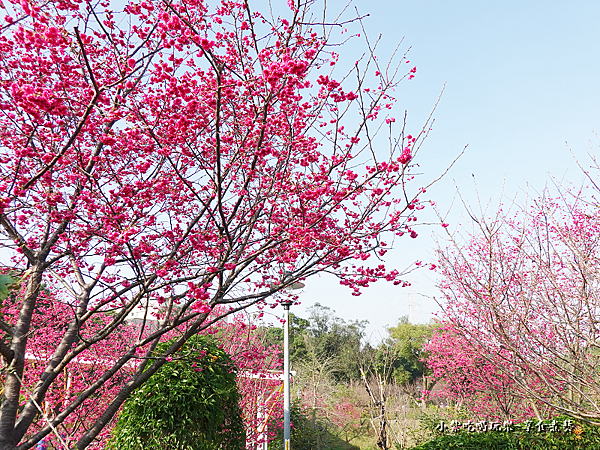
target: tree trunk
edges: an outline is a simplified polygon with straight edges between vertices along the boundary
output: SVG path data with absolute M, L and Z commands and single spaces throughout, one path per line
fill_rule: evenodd
M 2 395 L 2 404 L 0 408 L 0 450 L 13 450 L 18 441 L 15 431 L 15 425 L 20 399 L 21 380 L 23 376 L 28 335 L 33 314 L 41 286 L 42 274 L 42 268 L 38 265 L 31 268 L 31 274 L 28 279 L 18 320 L 14 328 L 14 334 L 11 345 L 11 349 L 14 353 L 14 358 L 6 369 L 6 379 Z

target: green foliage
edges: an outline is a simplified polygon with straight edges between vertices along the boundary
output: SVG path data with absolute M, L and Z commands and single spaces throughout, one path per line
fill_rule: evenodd
M 9 289 L 12 284 L 13 284 L 15 280 L 10 276 L 6 274 L 0 274 L 0 301 L 4 300 L 8 297 L 9 293 Z
M 309 321 L 290 312 L 289 317 L 290 322 L 289 333 L 290 344 L 289 348 L 290 352 L 290 360 L 293 362 L 299 361 L 305 358 L 307 352 L 305 339 L 306 331 L 310 325 Z M 275 345 L 280 346 L 283 351 L 283 328 L 273 327 L 269 327 L 266 331 L 266 341 L 271 345 Z M 283 353 L 279 357 L 283 358 Z
M 473 450 L 573 450 L 596 449 L 600 448 L 600 428 L 581 422 L 574 422 L 573 429 L 566 431 L 562 430 L 539 432 L 532 426 L 535 421 L 530 422 L 516 425 L 514 431 L 508 432 L 495 431 L 481 432 L 470 432 L 462 431 L 450 434 L 439 435 L 430 441 L 412 448 L 412 450 L 443 450 L 450 449 Z M 566 420 L 573 420 L 563 416 L 555 419 L 543 421 L 547 429 L 552 420 L 562 423 Z
M 244 432 L 234 367 L 232 359 L 207 336 L 197 335 L 175 354 L 173 361 L 168 362 L 127 400 L 114 431 L 109 448 L 123 450 L 242 450 L 245 446 Z M 158 346 L 157 353 L 163 352 L 172 342 L 166 342 Z
M 408 317 L 406 316 L 400 318 L 397 326 L 389 329 L 390 337 L 396 350 L 396 361 L 394 365 L 393 377 L 397 383 L 402 384 L 414 383 L 424 375 L 429 375 L 428 370 L 423 360 L 427 358 L 427 354 L 424 350 L 424 346 L 431 338 L 436 325 L 414 324 L 410 323 Z
M 335 311 L 316 302 L 312 307 L 308 308 L 309 314 L 308 320 L 290 313 L 290 360 L 293 366 L 297 367 L 309 361 L 335 361 L 334 368 L 332 374 L 336 381 L 346 381 L 359 379 L 360 375 L 357 364 L 357 356 L 360 351 L 366 321 L 356 321 L 346 322 L 342 319 L 335 316 Z M 267 341 L 272 344 L 283 345 L 283 328 L 272 327 L 267 330 Z
M 307 334 L 314 352 L 322 359 L 335 358 L 337 363 L 332 374 L 337 381 L 343 381 L 356 380 L 360 378 L 360 374 L 357 363 L 357 356 L 360 351 L 362 340 L 367 321 L 356 321 L 346 322 L 334 315 L 335 311 L 316 302 L 312 307 L 308 309 L 310 326 L 307 330 Z

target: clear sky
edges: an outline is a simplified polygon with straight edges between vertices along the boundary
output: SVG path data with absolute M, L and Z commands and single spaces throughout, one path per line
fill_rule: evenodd
M 417 66 L 416 78 L 403 83 L 398 92 L 398 110 L 408 110 L 410 126 L 415 129 L 423 123 L 446 82 L 446 88 L 436 113 L 433 130 L 419 157 L 425 176 L 433 177 L 441 172 L 468 143 L 468 149 L 446 178 L 427 192 L 442 210 L 449 208 L 457 186 L 469 201 L 474 201 L 473 176 L 482 200 L 499 202 L 503 182 L 506 199 L 522 192 L 542 189 L 554 177 L 580 183 L 582 176 L 566 143 L 581 161 L 589 165 L 588 152 L 600 143 L 593 131 L 600 131 L 600 1 L 452 1 L 448 0 L 378 1 L 357 0 L 353 3 L 362 14 L 370 14 L 365 23 L 369 36 L 384 35 L 379 53 L 383 59 L 403 37 L 403 49 L 411 47 L 409 59 Z M 403 289 L 381 282 L 368 289 L 359 297 L 352 297 L 349 290 L 326 277 L 309 279 L 301 296 L 302 306 L 292 307 L 301 316 L 307 307 L 318 301 L 332 308 L 344 319 L 367 319 L 370 323 L 368 331 L 376 339 L 401 316 L 409 313 L 413 321 L 426 322 L 437 308 L 434 301 L 422 295 L 436 296 L 434 275 L 426 270 L 409 277 L 413 287 Z M 421 226 L 417 240 L 398 239 L 388 259 L 389 264 L 403 267 L 417 260 L 431 261 L 435 241 L 431 234 L 442 231 L 440 227 Z M 454 204 L 448 216 L 448 222 L 454 227 L 466 221 L 461 204 Z M 327 6 L 333 10 L 344 6 L 337 0 Z

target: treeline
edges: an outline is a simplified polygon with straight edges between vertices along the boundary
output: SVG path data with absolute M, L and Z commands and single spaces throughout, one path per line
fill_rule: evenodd
M 367 321 L 344 321 L 330 308 L 317 303 L 309 309 L 307 318 L 290 314 L 290 358 L 292 370 L 296 372 L 292 385 L 292 447 L 299 450 L 334 448 L 345 449 L 372 447 L 375 443 L 381 448 L 406 447 L 420 411 L 425 405 L 424 396 L 432 387 L 431 374 L 425 362 L 427 355 L 425 348 L 437 325 L 412 324 L 406 316 L 399 319 L 397 325 L 388 329 L 386 337 L 376 345 L 365 341 Z M 272 327 L 265 330 L 267 341 L 274 346 L 283 342 L 283 332 L 281 328 Z M 271 445 L 276 446 L 281 443 L 276 438 Z M 270 426 L 279 426 L 276 419 Z

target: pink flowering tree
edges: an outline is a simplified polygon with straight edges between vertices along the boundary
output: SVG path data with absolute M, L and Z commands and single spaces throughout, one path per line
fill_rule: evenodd
M 241 399 L 240 405 L 242 412 L 246 433 L 247 448 L 259 448 L 264 441 L 270 441 L 275 437 L 277 430 L 268 428 L 267 423 L 270 417 L 278 416 L 282 409 L 282 387 L 281 370 L 283 363 L 280 356 L 282 350 L 279 345 L 272 345 L 267 342 L 265 328 L 257 328 L 256 324 L 243 315 L 237 314 L 230 322 L 218 322 L 206 331 L 210 333 L 214 333 L 222 349 L 230 355 L 237 369 L 237 383 Z
M 81 393 L 115 362 L 115 355 L 121 354 L 127 350 L 129 342 L 135 341 L 143 331 L 139 325 L 123 323 L 99 346 L 92 346 L 81 352 L 56 376 L 56 380 L 48 389 L 43 401 L 35 404 L 37 411 L 41 418 L 32 424 L 33 432 L 37 432 L 59 413 L 64 406 L 75 401 Z M 20 398 L 29 398 L 46 369 L 47 362 L 61 341 L 73 313 L 72 305 L 57 300 L 50 289 L 44 287 L 38 296 L 32 317 L 27 349 L 24 360 L 23 372 L 19 377 L 22 382 L 20 388 Z M 101 413 L 109 404 L 111 398 L 118 393 L 124 380 L 130 378 L 135 372 L 137 361 L 135 358 L 131 363 L 120 368 L 108 382 L 99 387 L 94 394 L 89 396 L 75 413 L 70 415 L 54 429 L 54 433 L 43 440 L 46 445 L 53 445 L 57 448 L 69 448 L 85 433 L 90 424 L 90 419 Z M 9 293 L 3 301 L 1 313 L 4 321 L 10 326 L 14 326 L 19 313 L 24 286 L 13 279 L 9 286 Z M 107 314 L 97 316 L 79 329 L 77 341 L 84 341 L 91 338 L 111 321 L 111 316 Z M 112 420 L 99 434 L 92 448 L 102 448 L 114 424 Z M 3 371 L 1 382 L 6 383 L 7 371 Z
M 240 394 L 240 408 L 243 413 L 247 443 L 259 443 L 259 436 L 273 437 L 274 433 L 259 433 L 266 419 L 259 414 L 260 406 L 269 411 L 279 408 L 279 396 L 268 396 L 282 384 L 277 378 L 252 376 L 272 373 L 280 368 L 279 347 L 265 344 L 264 336 L 245 318 L 238 315 L 231 322 L 218 322 L 201 332 L 205 335 L 215 335 L 215 340 L 226 353 L 230 355 L 238 375 L 238 387 Z M 60 375 L 48 391 L 39 409 L 39 413 L 50 419 L 66 404 L 70 403 L 109 367 L 114 364 L 115 356 L 124 352 L 128 343 L 137 338 L 140 333 L 147 334 L 151 331 L 142 331 L 142 324 L 134 320 L 123 324 L 100 346 L 94 346 L 79 354 Z M 71 316 L 71 306 L 57 300 L 47 288 L 40 293 L 32 321 L 32 333 L 29 337 L 21 388 L 21 396 L 27 398 L 37 383 L 45 366 L 45 362 L 60 341 L 66 321 Z M 95 416 L 104 409 L 121 386 L 122 381 L 134 373 L 139 360 L 135 358 L 131 363 L 122 368 L 112 379 L 86 400 L 78 410 L 57 427 L 57 433 L 44 438 L 44 443 L 59 448 L 69 448 L 83 436 Z M 8 321 L 17 315 L 19 285 L 14 282 L 8 286 L 10 295 L 5 298 L 2 315 Z M 111 315 L 100 315 L 81 329 L 80 339 L 85 339 L 107 324 Z M 104 449 L 116 420 L 112 420 L 89 447 Z M 175 330 L 165 334 L 165 339 L 177 338 L 181 331 Z M 264 399 L 264 405 L 259 405 L 257 399 Z M 216 310 L 211 313 L 211 317 L 220 314 Z M 45 421 L 33 425 L 39 428 Z
M 310 2 L 290 1 L 280 17 L 266 17 L 246 3 L 225 0 L 211 6 L 200 0 L 114 2 L 6 0 L 0 31 L 0 237 L 4 265 L 23 283 L 11 317 L 1 321 L 0 353 L 4 360 L 4 387 L 0 412 L 0 449 L 29 449 L 51 433 L 85 415 L 86 423 L 74 446 L 82 450 L 97 441 L 132 391 L 143 384 L 189 338 L 227 315 L 256 304 L 261 305 L 294 282 L 327 270 L 356 293 L 381 278 L 402 285 L 401 273 L 382 264 L 368 265 L 370 255 L 384 256 L 394 235 L 416 237 L 415 214 L 422 206 L 423 183 L 411 182 L 415 159 L 430 124 L 410 135 L 388 114 L 394 104 L 393 91 L 399 81 L 415 75 L 403 58 L 382 66 L 366 40 L 367 54 L 346 74 L 335 72 L 339 55 L 332 52 L 334 31 L 352 23 L 331 22 Z M 45 418 L 39 410 L 69 367 L 89 353 L 99 355 L 134 313 L 139 319 L 139 330 L 110 351 L 111 358 Z M 45 287 L 64 307 L 53 345 L 39 355 L 27 397 L 20 396 L 33 335 L 44 333 L 47 322 L 33 320 Z M 178 338 L 157 358 L 152 351 L 174 332 Z M 385 152 L 374 140 L 379 130 L 388 133 Z M 91 412 L 84 406 L 100 396 L 107 401 Z M 221 304 L 220 314 L 208 314 Z
M 597 243 L 600 237 L 600 219 L 597 206 L 581 200 L 581 192 L 571 196 L 567 191 L 559 201 L 546 197 L 535 200 L 512 217 L 500 210 L 491 220 L 482 214 L 474 220 L 474 232 L 451 236 L 454 246 L 438 251 L 443 278 L 441 288 L 444 296 L 443 319 L 446 323 L 446 331 L 437 336 L 431 346 L 433 370 L 448 380 L 450 389 L 461 390 L 460 395 L 471 395 L 476 390 L 495 397 L 494 402 L 507 415 L 535 413 L 540 417 L 552 412 L 559 412 L 600 424 L 599 330 L 596 317 L 600 307 L 598 292 L 600 260 Z M 525 400 L 515 411 L 511 411 L 506 401 Z
M 476 342 L 467 340 L 460 331 L 456 331 L 452 323 L 446 323 L 433 333 L 432 337 L 425 347 L 428 352 L 427 365 L 432 371 L 431 377 L 440 381 L 435 392 L 426 393 L 428 398 L 451 402 L 456 410 L 463 411 L 473 418 L 491 421 L 515 420 L 520 421 L 527 420 L 537 415 L 541 418 L 539 411 L 546 412 L 538 402 L 532 404 L 523 390 L 506 372 L 505 361 L 501 360 L 507 356 L 505 349 L 483 347 Z

